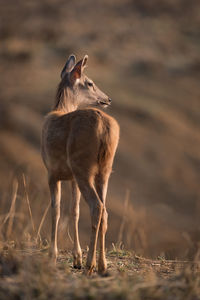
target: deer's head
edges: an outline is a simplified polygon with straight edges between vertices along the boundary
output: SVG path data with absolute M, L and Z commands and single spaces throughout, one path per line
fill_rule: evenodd
M 97 106 L 106 107 L 111 104 L 111 99 L 97 87 L 93 81 L 84 74 L 84 70 L 86 66 L 88 59 L 87 55 L 82 59 L 76 63 L 76 59 L 74 55 L 70 55 L 61 73 L 61 81 L 60 85 L 67 93 L 69 100 L 74 101 L 74 106 L 78 107 L 91 106 Z

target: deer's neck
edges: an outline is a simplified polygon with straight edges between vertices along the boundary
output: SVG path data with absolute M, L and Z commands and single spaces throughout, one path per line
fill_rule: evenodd
M 75 100 L 71 94 L 65 89 L 59 90 L 59 87 L 57 93 L 56 97 L 55 106 L 54 104 L 53 110 L 61 111 L 65 113 L 69 113 L 76 110 L 78 106 L 77 105 L 75 102 Z

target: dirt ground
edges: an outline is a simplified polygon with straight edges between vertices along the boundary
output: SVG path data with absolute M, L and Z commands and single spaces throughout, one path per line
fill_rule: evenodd
M 136 255 L 132 252 L 114 248 L 107 253 L 108 263 L 108 274 L 101 278 L 95 271 L 91 276 L 87 277 L 84 273 L 84 269 L 78 270 L 72 268 L 72 254 L 68 251 L 64 251 L 60 252 L 58 259 L 57 267 L 51 265 L 47 256 L 47 249 L 43 248 L 37 249 L 31 248 L 30 245 L 22 250 L 13 249 L 8 245 L 4 245 L 0 255 L 0 299 L 100 299 L 135 299 L 139 300 L 144 299 L 181 299 L 196 300 L 200 299 L 199 262 L 173 261 L 166 260 L 161 257 L 157 260 L 145 259 Z M 83 251 L 83 261 L 85 262 L 87 251 Z

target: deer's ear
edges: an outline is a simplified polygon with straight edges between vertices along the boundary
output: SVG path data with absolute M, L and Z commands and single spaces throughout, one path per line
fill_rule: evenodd
M 75 64 L 76 60 L 76 59 L 75 55 L 71 54 L 73 55 L 70 55 L 61 73 L 61 77 L 62 79 L 65 75 L 67 73 L 71 72 L 71 71 L 73 68 Z
M 84 69 L 86 67 L 88 59 L 88 55 L 85 55 L 82 61 L 82 68 Z
M 83 71 L 86 66 L 87 61 L 88 59 L 88 55 L 85 55 L 83 59 L 78 62 L 74 67 L 72 71 L 70 73 L 70 79 L 72 84 L 74 84 L 77 79 L 80 79 Z

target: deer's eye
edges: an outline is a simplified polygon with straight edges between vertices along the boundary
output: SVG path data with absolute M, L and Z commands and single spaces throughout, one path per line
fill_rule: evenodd
M 93 85 L 93 83 L 91 82 L 87 82 L 87 85 L 90 87 L 94 86 Z

